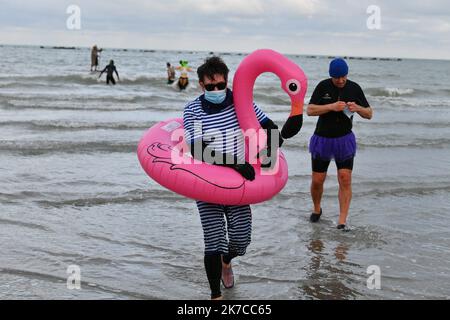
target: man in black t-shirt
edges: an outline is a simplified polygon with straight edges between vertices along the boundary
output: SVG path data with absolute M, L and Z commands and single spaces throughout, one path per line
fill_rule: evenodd
M 366 99 L 361 87 L 356 83 L 347 79 L 348 71 L 348 66 L 344 59 L 336 58 L 330 64 L 329 74 L 331 78 L 324 80 L 318 84 L 314 91 L 307 109 L 308 116 L 319 116 L 315 131 L 310 141 L 309 148 L 312 160 L 312 173 L 311 194 L 314 205 L 314 210 L 310 217 L 310 222 L 318 222 L 322 214 L 321 201 L 325 181 L 329 164 L 334 158 L 338 171 L 340 215 L 337 229 L 347 230 L 346 223 L 352 195 L 351 178 L 352 178 L 353 162 L 356 152 L 356 139 L 352 131 L 353 116 L 355 112 L 365 119 L 372 119 L 372 109 Z

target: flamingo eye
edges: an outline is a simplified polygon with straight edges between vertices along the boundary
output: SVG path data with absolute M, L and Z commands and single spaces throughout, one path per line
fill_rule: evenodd
M 292 94 L 296 94 L 300 91 L 301 87 L 300 83 L 299 81 L 295 79 L 292 79 L 287 81 L 286 86 L 287 90 Z

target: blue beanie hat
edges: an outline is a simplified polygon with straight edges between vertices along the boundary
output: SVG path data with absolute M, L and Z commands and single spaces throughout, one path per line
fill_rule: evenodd
M 339 78 L 348 75 L 348 71 L 349 69 L 347 64 L 344 59 L 340 58 L 335 58 L 337 59 L 332 60 L 330 64 L 329 71 L 329 75 L 333 78 Z

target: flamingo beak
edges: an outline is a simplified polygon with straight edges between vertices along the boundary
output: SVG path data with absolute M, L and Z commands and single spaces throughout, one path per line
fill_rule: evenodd
M 292 101 L 291 108 L 291 112 L 290 117 L 301 115 L 303 114 L 304 101 Z
M 289 139 L 296 135 L 301 130 L 303 122 L 303 110 L 304 104 L 303 100 L 293 100 L 291 106 L 291 113 L 288 119 L 284 125 L 282 129 L 281 134 L 284 139 Z

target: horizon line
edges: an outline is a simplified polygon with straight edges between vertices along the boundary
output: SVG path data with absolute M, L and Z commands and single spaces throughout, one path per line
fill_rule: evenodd
M 375 59 L 379 60 L 382 59 L 388 59 L 391 61 L 400 60 L 419 60 L 442 61 L 450 61 L 450 58 L 415 58 L 395 56 L 375 56 L 353 55 L 341 55 L 327 54 L 301 53 L 287 53 L 279 52 L 284 55 L 289 56 L 324 57 L 328 58 L 335 57 L 340 57 L 351 60 L 356 59 L 362 59 L 366 60 Z M 241 54 L 249 54 L 252 52 L 244 51 L 221 51 L 205 50 L 183 49 L 168 49 L 154 48 L 150 49 L 148 48 L 126 47 L 114 47 L 104 46 L 105 49 L 122 50 L 151 51 L 161 51 L 174 52 L 178 51 L 187 52 L 193 52 L 200 53 L 198 52 L 212 53 L 216 53 Z M 22 44 L 0 43 L 0 46 L 16 46 L 45 48 L 47 47 L 51 49 L 69 49 L 73 48 L 78 49 L 84 48 L 87 49 L 91 49 L 91 47 L 82 45 L 82 46 L 53 45 L 51 44 Z M 258 48 L 261 49 L 271 49 L 269 48 Z

